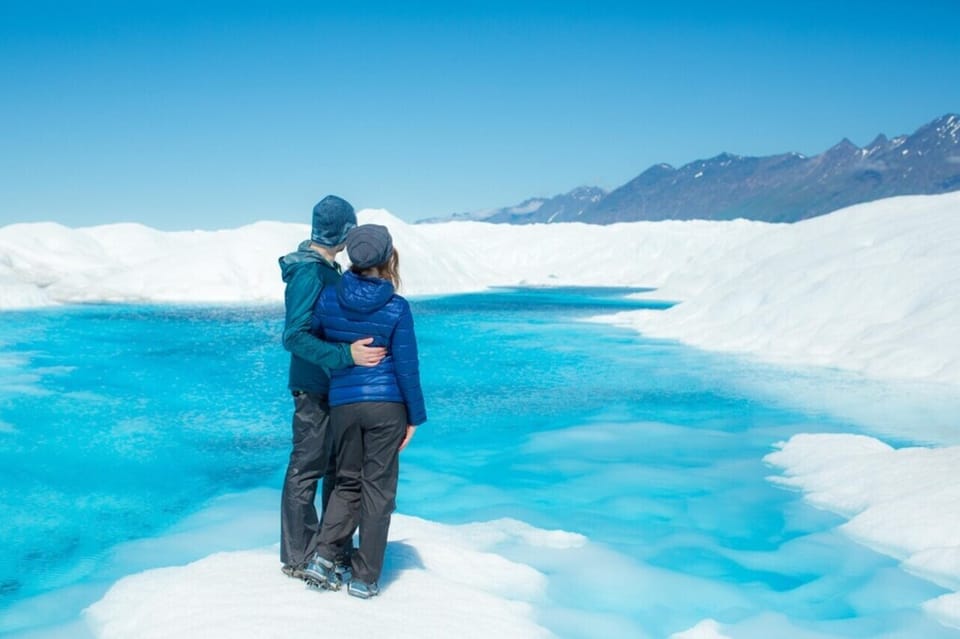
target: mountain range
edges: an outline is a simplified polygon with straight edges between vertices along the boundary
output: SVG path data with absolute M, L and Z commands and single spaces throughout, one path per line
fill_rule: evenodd
M 689 219 L 723 220 L 741 218 L 774 222 L 791 222 L 821 215 L 854 204 L 898 195 L 943 193 L 960 189 L 960 114 L 947 114 L 919 128 L 915 133 L 889 139 L 881 134 L 863 148 L 846 139 L 813 158 L 795 152 L 757 158 L 725 153 L 676 168 L 667 164 L 656 164 L 622 186 L 608 192 L 596 187 L 583 187 L 549 198 L 531 198 L 514 206 L 429 219 L 420 223 L 466 220 L 516 224 L 570 222 L 575 221 L 599 224 L 644 220 Z

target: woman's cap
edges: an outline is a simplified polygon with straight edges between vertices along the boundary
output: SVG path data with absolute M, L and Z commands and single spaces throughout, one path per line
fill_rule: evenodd
M 350 230 L 346 238 L 346 250 L 351 263 L 355 267 L 361 269 L 369 268 L 383 264 L 389 259 L 393 251 L 392 239 L 387 228 L 381 225 L 373 224 L 364 224 Z

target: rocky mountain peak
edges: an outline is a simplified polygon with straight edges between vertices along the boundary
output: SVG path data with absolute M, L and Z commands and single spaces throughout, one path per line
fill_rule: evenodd
M 824 155 L 850 155 L 860 150 L 861 149 L 847 138 L 845 136 L 841 141 L 826 151 Z
M 865 148 L 869 150 L 874 150 L 886 146 L 889 142 L 888 138 L 882 133 L 876 136 Z

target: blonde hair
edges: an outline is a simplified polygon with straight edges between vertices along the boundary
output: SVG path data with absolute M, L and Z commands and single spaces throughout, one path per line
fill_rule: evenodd
M 399 259 L 398 252 L 395 247 L 388 258 L 382 263 L 376 266 L 364 269 L 361 269 L 355 266 L 351 266 L 351 271 L 360 275 L 369 275 L 373 270 L 377 272 L 378 276 L 391 282 L 396 290 L 400 289 L 402 285 L 402 281 L 399 272 Z

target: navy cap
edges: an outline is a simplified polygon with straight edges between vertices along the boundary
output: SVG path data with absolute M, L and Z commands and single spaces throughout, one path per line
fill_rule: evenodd
M 353 228 L 346 236 L 346 250 L 351 263 L 355 267 L 362 269 L 369 268 L 383 264 L 389 259 L 393 251 L 392 239 L 387 228 L 381 225 L 371 224 L 366 224 Z

